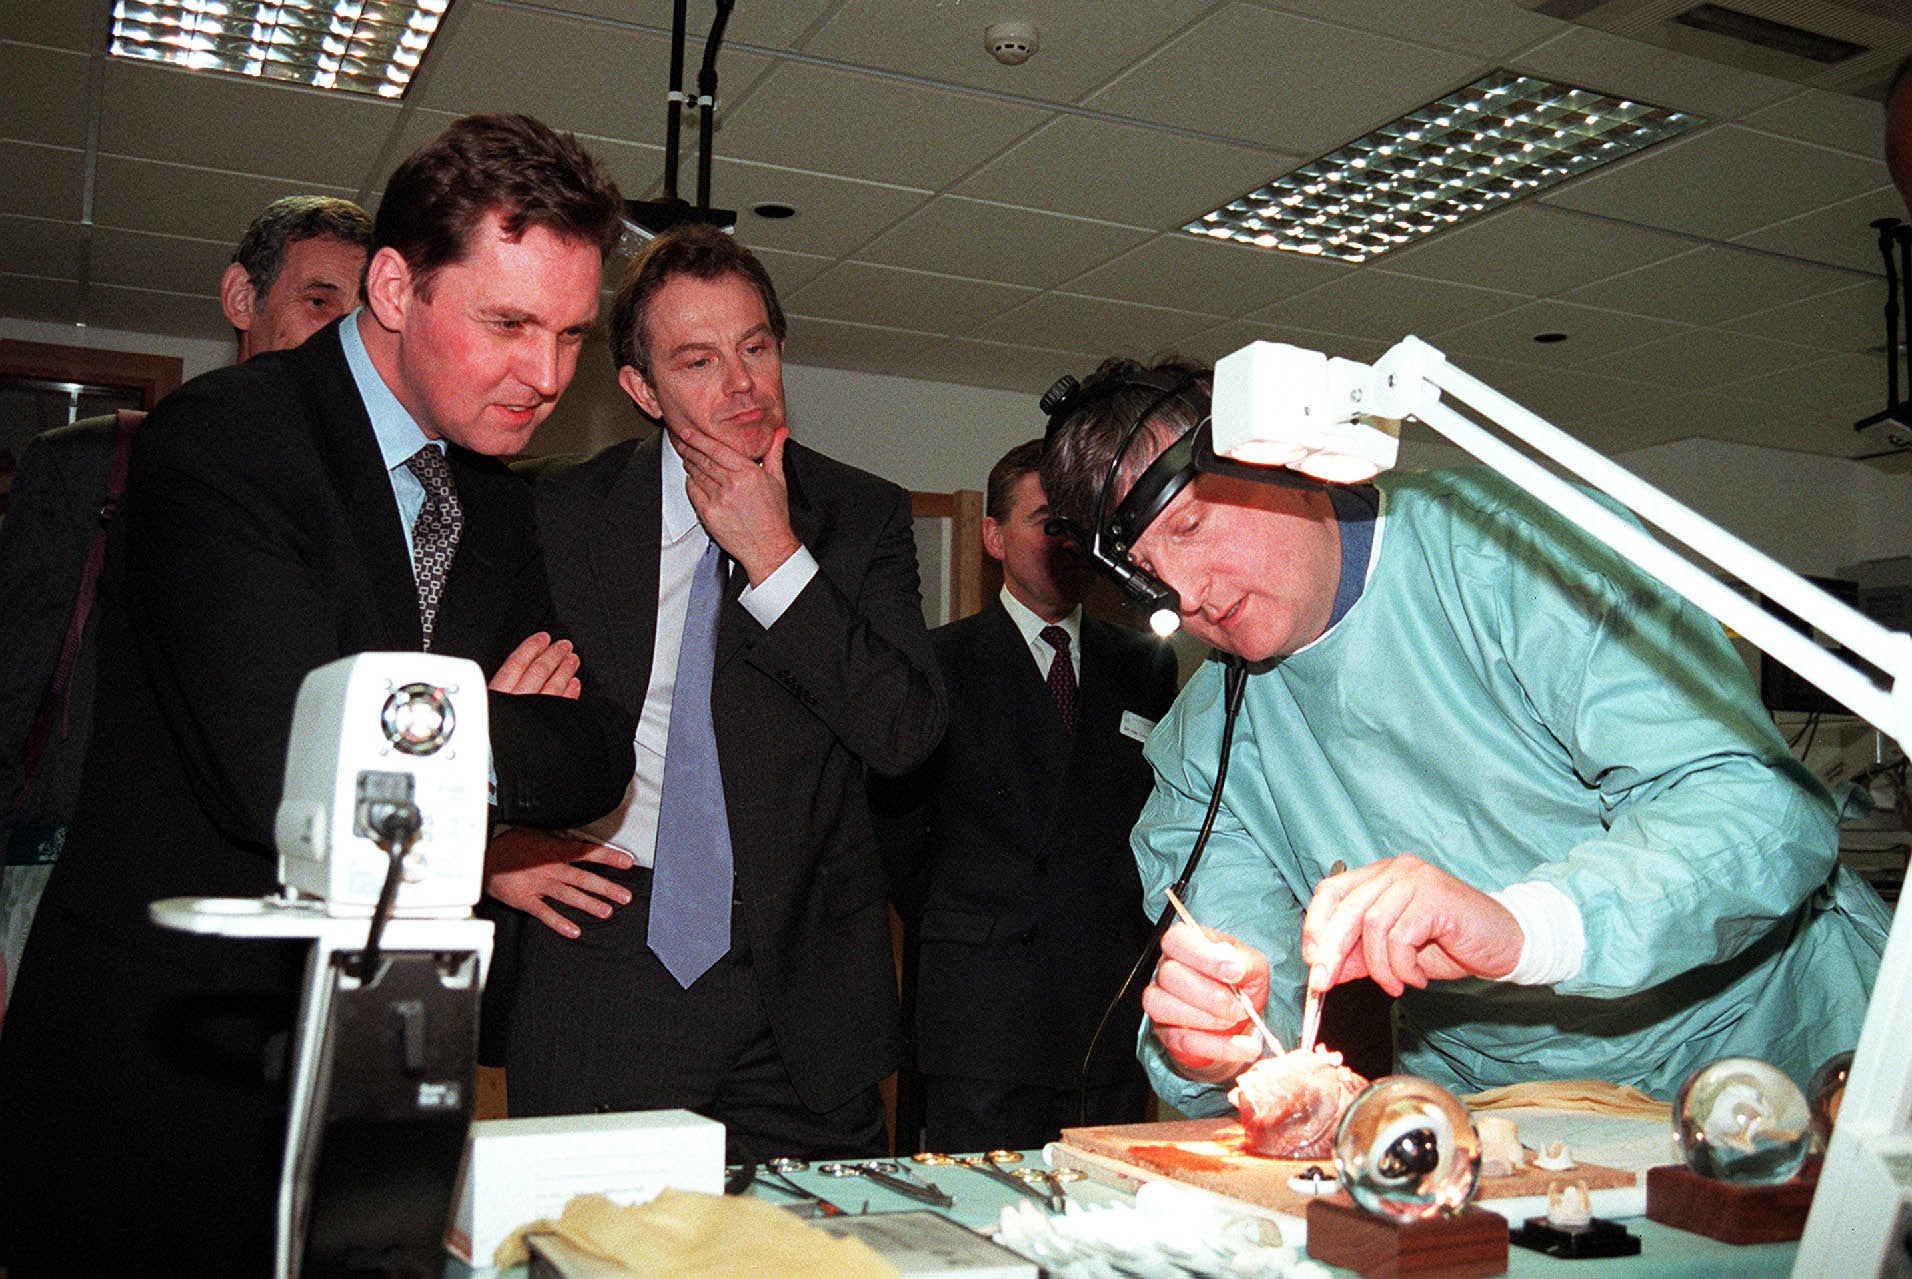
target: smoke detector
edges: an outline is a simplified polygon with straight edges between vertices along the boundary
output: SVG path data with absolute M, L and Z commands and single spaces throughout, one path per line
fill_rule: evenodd
M 1019 20 L 1009 20 L 993 24 L 986 29 L 984 43 L 986 49 L 995 60 L 1006 66 L 1022 65 L 1040 49 L 1037 30 L 1031 23 Z

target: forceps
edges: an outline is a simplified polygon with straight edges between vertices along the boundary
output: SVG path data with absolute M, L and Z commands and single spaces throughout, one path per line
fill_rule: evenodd
M 846 1215 L 845 1210 L 838 1205 L 803 1187 L 789 1178 L 786 1173 L 808 1169 L 808 1164 L 802 1160 L 786 1158 L 775 1158 L 760 1166 L 758 1181 L 772 1188 L 808 1201 L 814 1206 L 814 1214 L 829 1217 Z
M 860 1162 L 834 1162 L 818 1164 L 817 1172 L 830 1177 L 862 1176 L 917 1201 L 943 1208 L 953 1208 L 954 1198 L 927 1181 L 914 1177 L 895 1162 L 884 1160 L 872 1160 Z

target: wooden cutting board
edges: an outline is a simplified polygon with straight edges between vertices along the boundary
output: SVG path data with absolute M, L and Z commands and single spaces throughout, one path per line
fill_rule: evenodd
M 1058 1149 L 1058 1162 L 1072 1162 L 1089 1173 L 1133 1173 L 1140 1181 L 1166 1177 L 1289 1214 L 1304 1215 L 1310 1197 L 1289 1189 L 1288 1180 L 1310 1165 L 1310 1161 L 1276 1160 L 1245 1152 L 1243 1127 L 1237 1118 L 1210 1118 L 1139 1124 L 1063 1129 Z M 1477 1198 L 1488 1199 L 1546 1195 L 1551 1184 L 1584 1181 L 1589 1190 L 1631 1186 L 1638 1180 L 1632 1172 L 1583 1163 L 1566 1172 L 1550 1172 L 1525 1165 L 1510 1176 L 1482 1179 Z M 1332 1159 L 1312 1162 L 1333 1177 Z

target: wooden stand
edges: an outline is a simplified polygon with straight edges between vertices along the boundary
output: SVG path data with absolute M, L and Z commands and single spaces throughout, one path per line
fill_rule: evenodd
M 1353 1270 L 1371 1279 L 1439 1272 L 1445 1276 L 1486 1276 L 1506 1273 L 1508 1252 L 1507 1220 L 1492 1212 L 1471 1206 L 1454 1215 L 1404 1222 L 1384 1220 L 1338 1198 L 1309 1202 L 1306 1214 L 1308 1229 L 1307 1252 L 1312 1259 Z
M 1816 1163 L 1792 1181 L 1772 1186 L 1735 1185 L 1710 1179 L 1677 1164 L 1648 1169 L 1646 1215 L 1653 1221 L 1736 1245 L 1797 1240 L 1802 1235 L 1816 1185 Z

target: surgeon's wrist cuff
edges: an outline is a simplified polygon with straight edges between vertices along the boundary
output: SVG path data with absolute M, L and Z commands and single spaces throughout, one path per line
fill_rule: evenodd
M 1555 886 L 1538 880 L 1513 884 L 1490 895 L 1513 915 L 1523 934 L 1522 952 L 1513 970 L 1497 980 L 1518 985 L 1551 985 L 1578 975 L 1583 964 L 1586 947 L 1582 916 L 1575 902 Z

